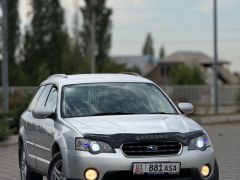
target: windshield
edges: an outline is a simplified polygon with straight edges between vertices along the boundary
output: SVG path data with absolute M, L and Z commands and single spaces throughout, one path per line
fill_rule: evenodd
M 108 115 L 140 114 L 175 114 L 176 111 L 160 90 L 153 84 L 139 83 L 98 83 L 92 84 L 71 85 L 63 87 L 62 102 L 62 115 L 64 118 L 77 117 L 87 116 Z

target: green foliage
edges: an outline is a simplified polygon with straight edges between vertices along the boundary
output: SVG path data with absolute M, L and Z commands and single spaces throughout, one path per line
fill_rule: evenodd
M 19 25 L 18 3 L 20 1 L 16 0 L 8 0 L 8 48 L 9 54 L 8 52 L 9 64 L 9 81 L 11 85 L 14 84 L 14 85 L 16 84 L 18 80 L 17 71 L 18 66 L 16 63 L 16 50 L 18 46 L 19 38 L 20 34 Z
M 32 94 L 22 95 L 18 93 L 14 92 L 15 93 L 10 93 L 10 97 L 9 101 L 10 107 L 10 111 L 7 113 L 0 113 L 0 122 L 4 122 L 2 126 L 9 133 L 6 135 L 11 135 L 12 133 L 17 134 L 19 129 L 19 122 L 21 114 L 25 111 L 32 96 Z
M 60 73 L 62 72 L 62 66 L 64 50 L 67 45 L 68 41 L 67 42 L 68 35 L 66 31 L 63 26 L 64 24 L 64 11 L 60 5 L 59 0 L 33 0 L 31 1 L 33 12 L 33 17 L 32 21 L 31 26 L 25 35 L 24 52 L 23 54 L 24 60 L 21 65 L 25 72 L 23 77 L 27 78 L 28 85 L 37 85 L 48 76 L 51 74 Z
M 96 66 L 97 72 L 112 72 L 131 71 L 123 65 L 118 65 L 109 60 L 109 53 L 111 46 L 111 35 L 112 23 L 111 18 L 112 14 L 112 10 L 106 6 L 106 0 L 91 1 L 85 0 L 85 7 L 81 8 L 80 12 L 78 7 L 75 10 L 76 12 L 74 16 L 72 36 L 69 35 L 64 26 L 64 11 L 59 2 L 61 0 L 30 0 L 30 4 L 32 7 L 32 21 L 29 27 L 26 28 L 22 43 L 18 43 L 19 31 L 18 11 L 17 10 L 18 0 L 8 0 L 12 3 L 9 3 L 9 30 L 10 64 L 10 81 L 11 85 L 38 85 L 51 74 L 62 73 L 69 74 L 88 73 L 90 72 L 89 49 L 89 42 L 90 32 L 89 25 L 92 20 L 91 14 L 94 12 L 96 16 L 95 26 L 96 28 Z M 20 60 L 20 65 L 12 62 L 16 62 L 15 53 L 17 48 L 18 52 L 18 60 Z M 82 13 L 83 21 L 83 25 L 80 25 L 79 20 L 79 14 Z M 135 67 L 133 71 L 137 71 Z
M 19 122 L 21 114 L 25 111 L 28 105 L 28 101 L 24 101 L 26 102 L 23 102 L 23 104 L 17 108 L 16 108 L 6 115 L 10 118 L 9 125 L 9 129 L 10 129 L 12 133 L 17 134 L 19 130 Z
M 161 59 L 165 58 L 165 47 L 163 45 L 160 49 L 159 55 L 159 59 Z
M 105 63 L 103 72 L 106 73 L 114 73 L 129 72 L 134 72 L 139 73 L 140 71 L 136 68 L 134 68 L 130 69 L 126 67 L 126 65 L 117 64 L 113 61 L 111 60 L 109 60 Z
M 79 9 L 77 9 L 74 16 L 73 23 L 73 36 L 72 38 L 68 38 L 68 43 L 66 43 L 65 50 L 63 56 L 62 71 L 67 74 L 90 73 L 90 64 L 88 60 L 83 56 L 83 52 L 82 41 L 81 36 L 80 38 L 81 30 L 80 32 L 81 27 L 79 24 Z
M 181 64 L 176 67 L 176 68 L 171 71 L 170 76 L 171 82 L 172 84 L 183 85 L 189 85 L 200 84 L 204 84 L 204 76 L 199 67 L 195 65 L 192 66 L 192 68 L 190 68 L 187 66 L 183 64 Z
M 9 127 L 9 126 L 5 119 L 2 118 L 0 114 L 0 142 L 6 140 L 7 140 L 11 133 Z
M 155 56 L 154 55 L 153 39 L 150 33 L 148 33 L 143 47 L 142 53 L 143 55 L 147 55 L 151 57 Z
M 103 72 L 105 67 L 104 66 L 108 60 L 109 59 L 108 55 L 111 47 L 111 35 L 112 23 L 110 18 L 112 14 L 112 10 L 111 9 L 106 7 L 106 0 L 101 0 L 93 1 L 85 0 L 85 7 L 81 8 L 81 10 L 83 17 L 83 29 L 81 33 L 81 35 L 83 42 L 83 50 L 85 58 L 86 60 L 89 54 L 90 30 L 90 25 L 92 21 L 92 15 L 94 12 L 96 19 L 95 18 L 96 37 L 96 64 L 97 72 Z

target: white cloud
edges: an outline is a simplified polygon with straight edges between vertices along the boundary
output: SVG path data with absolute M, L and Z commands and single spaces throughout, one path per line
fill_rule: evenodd
M 139 6 L 144 4 L 145 2 L 146 4 L 146 0 L 108 0 L 107 3 L 109 6 L 114 7 L 118 7 L 125 6 L 126 8 L 126 4 L 133 5 L 139 5 Z
M 201 1 L 197 6 L 197 10 L 204 13 L 209 13 L 213 11 L 213 0 L 201 0 Z M 232 8 L 240 5 L 240 1 L 238 0 L 218 0 L 217 3 L 218 1 L 218 6 L 220 10 L 224 10 Z
M 25 28 L 29 23 L 31 19 L 31 10 L 30 1 L 28 0 L 20 0 L 19 3 L 19 14 L 21 23 L 20 24 L 20 28 L 22 32 L 23 32 Z
M 144 2 L 144 0 L 133 0 L 133 2 L 137 5 L 142 5 Z
M 84 4 L 84 0 L 61 0 L 61 2 L 60 0 L 61 4 L 64 8 L 65 9 L 71 11 L 72 11 L 73 8 L 78 8 L 79 6 L 83 6 Z

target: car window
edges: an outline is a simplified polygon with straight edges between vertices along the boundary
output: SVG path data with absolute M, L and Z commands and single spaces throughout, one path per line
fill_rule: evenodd
M 48 108 L 51 108 L 55 110 L 56 109 L 57 99 L 57 88 L 56 87 L 52 87 L 52 88 L 46 102 L 46 105 L 44 105 Z
M 167 99 L 164 95 L 156 86 L 152 84 L 138 83 L 100 83 L 95 84 L 87 84 L 71 85 L 63 87 L 62 112 L 63 117 L 68 117 L 91 116 L 105 114 L 158 114 L 164 113 L 169 114 L 175 114 L 176 111 L 172 105 Z
M 33 98 L 28 108 L 28 111 L 32 111 L 36 105 L 37 101 L 38 101 L 39 97 L 40 96 L 42 92 L 45 87 L 46 86 L 41 86 L 38 90 L 34 97 Z
M 44 89 L 39 98 L 37 103 L 35 107 L 37 108 L 44 107 L 50 91 L 52 87 L 52 85 L 47 85 Z

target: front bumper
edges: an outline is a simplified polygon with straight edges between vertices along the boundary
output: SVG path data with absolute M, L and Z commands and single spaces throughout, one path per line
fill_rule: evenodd
M 93 168 L 99 171 L 99 180 L 117 179 L 118 178 L 122 179 L 126 178 L 135 179 L 144 179 L 144 176 L 140 177 L 132 176 L 132 163 L 135 162 L 181 162 L 181 173 L 190 173 L 189 178 L 183 178 L 186 179 L 202 179 L 199 172 L 201 167 L 206 164 L 210 165 L 211 169 L 214 170 L 214 152 L 212 147 L 207 148 L 205 151 L 201 151 L 197 150 L 193 151 L 188 151 L 187 147 L 184 146 L 180 155 L 170 156 L 162 156 L 128 157 L 124 156 L 124 155 L 120 149 L 116 149 L 116 153 L 104 153 L 95 155 L 85 152 L 67 149 L 62 149 L 61 151 L 64 164 L 64 168 L 65 174 L 68 179 L 84 179 L 84 173 L 86 169 Z M 166 179 L 182 179 L 179 177 L 169 177 Z M 212 170 L 211 174 L 207 180 L 211 179 L 213 172 Z M 156 177 L 148 177 L 148 179 L 156 179 Z

